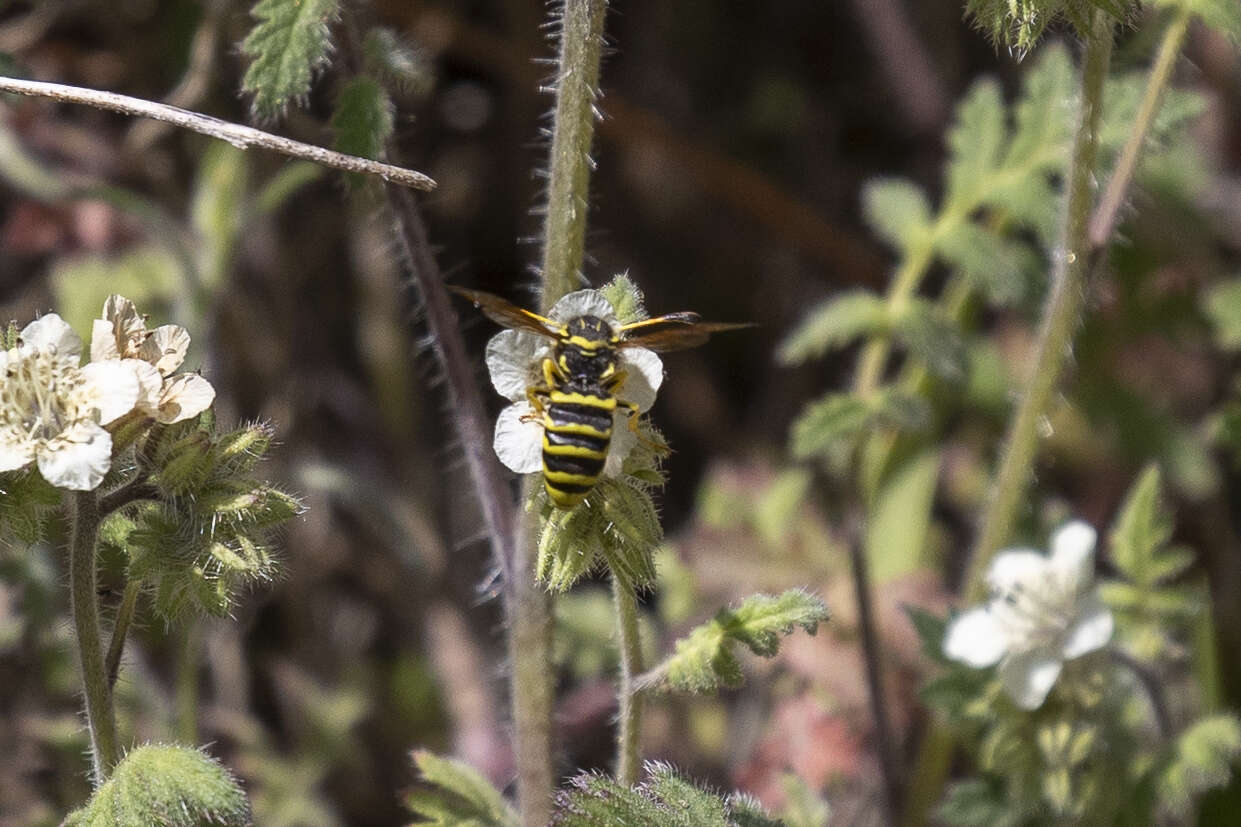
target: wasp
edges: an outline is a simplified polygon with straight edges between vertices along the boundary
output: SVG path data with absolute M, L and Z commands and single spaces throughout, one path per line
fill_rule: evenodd
M 538 367 L 542 382 L 527 388 L 527 397 L 543 427 L 542 468 L 545 489 L 554 506 L 566 509 L 577 506 L 600 481 L 611 441 L 615 411 L 627 411 L 628 428 L 637 435 L 639 406 L 624 399 L 626 372 L 619 367 L 619 350 L 639 346 L 654 351 L 669 351 L 701 346 L 712 333 L 751 326 L 744 323 L 703 322 L 696 312 L 679 312 L 615 327 L 599 316 L 583 315 L 570 318 L 563 324 L 520 307 L 498 296 L 484 292 L 452 287 L 453 291 L 474 303 L 486 316 L 504 327 L 527 331 L 554 340 L 552 351 Z

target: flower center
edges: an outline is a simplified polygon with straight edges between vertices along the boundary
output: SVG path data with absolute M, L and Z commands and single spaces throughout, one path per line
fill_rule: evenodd
M 1008 629 L 1012 650 L 1026 651 L 1049 646 L 1057 646 L 1071 625 L 1076 612 L 1074 597 L 1051 578 L 1033 585 L 1021 582 L 1014 583 L 1006 590 L 998 594 L 992 606 L 997 618 Z
M 6 430 L 17 431 L 24 439 L 32 441 L 50 441 L 59 436 L 82 415 L 82 400 L 77 391 L 81 383 L 77 369 L 67 366 L 64 360 L 59 358 L 54 350 L 27 350 L 13 349 L 8 352 L 9 359 L 0 391 L 0 426 Z

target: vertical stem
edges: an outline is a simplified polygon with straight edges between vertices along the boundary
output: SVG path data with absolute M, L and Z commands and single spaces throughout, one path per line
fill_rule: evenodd
M 643 671 L 636 596 L 632 584 L 612 573 L 612 586 L 617 625 L 620 670 L 618 690 L 618 728 L 617 739 L 616 778 L 622 785 L 631 785 L 637 782 L 641 760 L 640 739 L 642 720 L 642 695 L 635 688 L 635 678 Z
M 111 639 L 105 661 L 109 689 L 115 686 L 128 631 L 135 613 L 137 602 L 141 589 L 141 580 L 131 577 L 126 584 L 121 602 L 115 615 Z
M 93 491 L 71 493 L 72 513 L 69 572 L 72 612 L 82 672 L 87 718 L 91 739 L 93 774 L 96 787 L 106 780 L 119 757 L 117 734 L 111 694 L 101 644 L 96 585 L 96 543 L 100 517 L 97 499 Z
M 1106 12 L 1096 9 L 1087 41 L 1082 72 L 1079 117 L 1067 179 L 1067 198 L 1061 246 L 1055 251 L 1051 285 L 1036 346 L 1033 373 L 1010 426 L 1000 464 L 992 489 L 992 497 L 984 513 L 965 582 L 969 600 L 978 600 L 984 593 L 983 575 L 1000 545 L 1009 539 L 1015 518 L 1026 491 L 1039 438 L 1039 424 L 1047 409 L 1079 324 L 1091 256 L 1088 235 L 1097 144 L 1097 129 L 1103 101 L 1103 89 L 1112 50 L 1113 20 Z
M 174 726 L 177 739 L 182 743 L 193 744 L 198 742 L 197 718 L 199 702 L 199 683 L 202 646 L 202 621 L 196 618 L 188 618 L 181 630 L 176 668 Z

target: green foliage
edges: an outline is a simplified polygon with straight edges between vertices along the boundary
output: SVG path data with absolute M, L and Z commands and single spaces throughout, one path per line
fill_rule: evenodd
M 220 435 L 212 424 L 190 421 L 154 429 L 137 454 L 140 471 L 157 492 L 153 500 L 139 503 L 130 513 L 115 514 L 105 523 L 104 532 L 128 555 L 130 576 L 155 585 L 156 609 L 169 619 L 191 609 L 222 617 L 228 612 L 237 590 L 246 584 L 270 580 L 276 567 L 267 543 L 271 532 L 303 510 L 297 498 L 250 476 L 270 445 L 272 432 L 269 426 L 254 423 Z
M 54 266 L 50 277 L 56 300 L 57 311 L 79 335 L 88 336 L 93 319 L 98 317 L 105 300 L 111 294 L 118 293 L 129 298 L 146 312 L 157 313 L 172 303 L 179 290 L 184 288 L 184 269 L 170 249 L 154 244 L 136 247 L 117 257 L 91 256 L 61 260 Z
M 1241 722 L 1230 713 L 1201 718 L 1190 726 L 1177 737 L 1171 758 L 1160 774 L 1157 784 L 1157 799 L 1161 814 L 1168 818 L 1182 823 L 1190 819 L 1196 799 L 1204 793 L 1225 786 L 1232 776 L 1233 768 L 1241 754 Z
M 477 771 L 463 762 L 439 757 L 428 751 L 418 750 L 413 753 L 413 761 L 425 785 L 406 794 L 405 805 L 424 823 L 446 827 L 516 827 L 520 824 L 519 816 L 496 789 Z
M 614 672 L 618 661 L 616 630 L 617 619 L 613 599 L 605 590 L 597 588 L 584 588 L 558 597 L 554 603 L 555 621 L 553 660 L 560 665 L 565 665 L 570 673 L 579 678 L 593 678 Z M 642 663 L 652 662 L 656 656 L 653 646 L 657 636 L 645 614 L 639 613 L 639 623 L 643 654 Z
M 1049 25 L 1061 18 L 1067 20 L 1083 38 L 1090 32 L 1090 14 L 1097 9 L 1120 20 L 1124 19 L 1137 4 L 1132 0 L 966 0 L 966 14 L 998 44 L 1003 44 L 1016 53 L 1019 59 L 1025 56 L 1039 39 Z
M 799 776 L 786 772 L 781 778 L 781 786 L 785 795 L 785 805 L 780 814 L 780 821 L 789 827 L 827 827 L 830 820 L 831 808 L 825 799 Z
M 46 519 L 60 502 L 60 491 L 46 482 L 34 468 L 12 472 L 0 473 L 0 556 L 10 550 L 19 551 L 42 539 Z
M 789 590 L 778 596 L 755 595 L 745 599 L 736 609 L 721 609 L 712 620 L 692 630 L 689 635 L 676 643 L 675 652 L 653 671 L 647 688 L 673 689 L 694 692 L 710 692 L 722 687 L 736 687 L 743 681 L 741 665 L 734 651 L 736 644 L 742 644 L 756 654 L 770 658 L 778 652 L 780 636 L 791 634 L 799 626 L 814 635 L 819 623 L 828 620 L 828 611 L 820 599 L 801 590 Z
M 242 80 L 242 90 L 253 96 L 251 107 L 255 117 L 264 120 L 274 120 L 282 115 L 290 103 L 303 100 L 309 92 L 315 72 L 326 63 L 332 47 L 330 26 L 339 11 L 338 0 L 259 0 L 252 10 L 252 16 L 258 21 L 242 43 L 241 51 L 252 60 Z
M 424 95 L 430 91 L 434 83 L 433 69 L 418 51 L 410 44 L 402 40 L 399 34 L 390 28 L 377 27 L 370 30 L 365 37 L 362 50 L 367 72 L 379 78 L 387 87 L 403 94 Z
M 557 827 L 612 827 L 616 825 L 666 825 L 670 827 L 777 827 L 780 823 L 764 813 L 752 799 L 737 795 L 722 797 L 699 788 L 678 776 L 672 768 L 664 764 L 648 762 L 645 766 L 646 779 L 638 785 L 627 787 L 602 774 L 584 773 L 572 778 L 567 787 L 556 794 L 556 810 L 552 822 Z
M 1155 5 L 1182 9 L 1198 17 L 1208 26 L 1217 30 L 1231 38 L 1233 42 L 1241 44 L 1241 5 L 1229 0 L 1155 0 Z
M 621 324 L 631 324 L 648 318 L 642 294 L 638 287 L 629 277 L 627 273 L 622 273 L 617 275 L 607 284 L 602 287 L 600 291 L 612 306 Z
M 386 143 L 394 130 L 394 107 L 385 89 L 375 78 L 361 73 L 350 79 L 338 94 L 331 124 L 335 137 L 334 144 L 337 151 L 377 160 L 383 154 Z M 366 179 L 359 174 L 352 174 L 349 180 L 356 186 Z
M 781 345 L 778 354 L 779 361 L 785 364 L 797 364 L 823 355 L 830 349 L 845 346 L 860 336 L 876 334 L 887 330 L 888 314 L 881 299 L 868 291 L 856 290 L 837 295 L 811 310 L 805 319 L 794 328 Z
M 959 381 L 965 377 L 966 351 L 963 338 L 957 327 L 934 303 L 921 299 L 914 299 L 905 305 L 893 321 L 893 335 L 913 355 L 922 361 L 932 373 L 946 380 Z
M 902 179 L 886 179 L 882 178 L 867 182 L 862 191 L 862 214 L 878 235 L 900 252 L 905 255 L 918 244 L 929 231 L 931 215 L 927 196 L 917 185 Z
M 888 389 L 866 398 L 850 393 L 831 393 L 810 404 L 793 424 L 790 445 L 793 456 L 800 459 L 831 455 L 834 450 L 850 442 L 863 431 L 876 426 L 915 431 L 927 426 L 930 416 L 930 408 L 922 398 L 894 389 Z
M 101 785 L 85 807 L 69 815 L 63 823 L 71 827 L 133 827 L 137 825 L 159 825 L 163 827 L 245 827 L 250 824 L 250 811 L 244 792 L 229 772 L 213 759 L 198 749 L 174 745 L 144 745 L 129 752 L 116 767 L 108 781 Z
M 1204 294 L 1202 306 L 1214 329 L 1215 342 L 1220 348 L 1232 351 L 1241 350 L 1241 278 L 1234 278 L 1212 285 Z
M 939 822 L 964 827 L 1015 827 L 1026 822 L 1019 812 L 1015 812 L 1001 780 L 993 777 L 969 779 L 952 784 L 936 814 Z

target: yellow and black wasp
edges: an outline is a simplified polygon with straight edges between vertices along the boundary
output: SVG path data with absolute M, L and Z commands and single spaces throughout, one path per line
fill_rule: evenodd
M 628 411 L 628 427 L 637 434 L 639 406 L 622 398 L 626 373 L 618 367 L 618 349 L 640 346 L 657 352 L 695 347 L 707 341 L 711 333 L 751 326 L 747 324 L 702 322 L 697 312 L 679 312 L 616 327 L 600 317 L 589 315 L 575 316 L 563 324 L 517 306 L 494 294 L 453 287 L 454 291 L 479 307 L 489 318 L 505 327 L 528 331 L 555 340 L 552 353 L 540 365 L 542 384 L 529 386 L 526 395 L 543 425 L 542 466 L 545 488 L 554 506 L 570 509 L 582 501 L 601 478 L 611 442 L 614 414 L 618 410 Z

